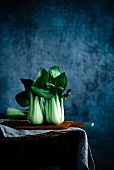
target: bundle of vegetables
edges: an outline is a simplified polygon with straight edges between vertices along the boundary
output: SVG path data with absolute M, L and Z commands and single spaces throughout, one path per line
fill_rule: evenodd
M 67 84 L 67 77 L 65 73 L 66 72 L 60 73 L 60 70 L 58 66 L 53 66 L 48 71 L 43 68 L 41 68 L 36 76 L 35 80 L 33 81 L 29 79 L 21 79 L 21 82 L 24 84 L 25 90 L 17 94 L 16 97 L 15 97 L 18 104 L 23 107 L 28 107 L 27 118 L 28 121 L 33 124 L 41 124 L 45 122 L 49 123 L 58 124 L 62 123 L 64 120 L 64 107 L 63 100 L 67 98 L 70 94 L 71 93 L 71 89 L 68 89 L 66 93 L 64 94 Z M 7 115 L 9 114 L 6 109 L 6 113 Z M 23 112 L 23 114 L 26 114 L 26 112 Z

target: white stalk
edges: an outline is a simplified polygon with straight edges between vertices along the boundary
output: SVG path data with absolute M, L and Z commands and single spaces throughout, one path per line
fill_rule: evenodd
M 52 106 L 52 99 L 48 99 L 48 118 L 50 124 L 51 122 L 51 118 Z
M 45 118 L 45 110 L 43 104 L 43 98 L 41 97 L 39 97 L 39 102 L 40 106 L 43 116 L 44 120 Z
M 50 99 L 52 100 L 52 109 L 50 117 L 51 121 L 51 123 L 58 124 L 60 124 L 60 118 L 58 114 L 57 106 L 55 100 L 55 98 Z
M 57 108 L 58 116 L 61 121 L 61 107 L 59 97 L 60 96 L 56 95 L 56 99 L 55 100 Z
M 34 124 L 38 125 L 36 124 L 42 124 L 43 122 L 43 117 L 42 112 L 40 106 L 39 100 L 38 96 L 35 96 L 34 104 L 32 118 L 31 119 L 31 123 Z
M 33 110 L 33 95 L 30 91 L 30 100 L 28 113 L 27 118 L 27 119 L 30 123 L 31 121 Z
M 50 123 L 49 116 L 49 99 L 46 99 L 45 108 L 46 120 L 46 122 Z
M 63 98 L 61 98 L 61 118 L 60 122 L 63 123 L 64 121 L 64 107 L 63 102 Z

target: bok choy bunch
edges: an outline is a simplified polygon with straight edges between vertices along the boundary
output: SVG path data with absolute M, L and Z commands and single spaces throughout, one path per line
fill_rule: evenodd
M 64 107 L 63 100 L 67 98 L 70 95 L 71 89 L 67 90 L 67 93 L 63 95 L 64 90 L 65 91 L 67 84 L 67 77 L 65 73 L 66 72 L 60 73 L 60 70 L 58 66 L 54 66 L 50 68 L 49 73 L 49 81 L 45 84 L 47 85 L 47 89 L 54 95 L 54 98 L 48 99 L 46 99 L 45 112 L 46 110 L 46 118 L 47 122 L 55 124 L 59 124 L 63 123 L 65 118 L 64 117 Z
M 45 114 L 45 121 L 49 123 L 58 124 L 62 123 L 64 120 L 64 109 L 63 100 L 67 98 L 70 94 L 71 93 L 71 89 L 67 90 L 67 93 L 65 94 L 62 93 L 65 91 L 67 84 L 67 77 L 65 73 L 66 72 L 60 73 L 60 70 L 58 66 L 52 66 L 47 73 L 47 78 L 45 82 L 42 91 L 42 95 L 41 93 L 41 89 L 37 88 L 39 87 L 34 87 L 34 83 L 31 87 L 32 90 L 35 95 L 41 95 L 45 100 L 44 110 Z
M 29 109 L 27 118 L 30 123 L 35 124 L 41 124 L 45 122 L 45 117 L 46 117 L 44 108 L 44 104 L 43 99 L 46 98 L 51 98 L 54 96 L 47 90 L 45 90 L 45 85 L 48 80 L 49 76 L 48 78 L 48 73 L 43 67 L 38 73 L 31 87 L 30 96 Z M 38 89 L 36 90 L 38 91 L 34 92 L 35 90 L 33 89 Z
M 26 114 L 27 116 L 27 120 L 32 124 L 36 125 L 44 123 L 48 123 L 59 124 L 63 122 L 65 118 L 64 117 L 64 99 L 66 99 L 71 93 L 71 89 L 69 89 L 64 93 L 66 89 L 67 85 L 67 77 L 65 73 L 66 72 L 60 73 L 60 71 L 59 66 L 53 66 L 47 71 L 46 69 L 42 68 L 40 69 L 35 78 L 34 81 L 29 79 L 24 79 L 22 78 L 20 79 L 22 83 L 24 86 L 24 90 L 17 94 L 16 94 L 15 98 L 18 104 L 22 107 L 26 107 L 28 108 L 24 111 L 20 110 L 19 111 L 15 113 L 17 113 L 21 115 Z M 7 109 L 7 114 L 11 115 L 11 110 Z M 24 113 L 19 113 L 22 112 Z
M 45 120 L 45 114 L 43 98 L 52 98 L 53 96 L 49 91 L 45 90 L 44 85 L 45 87 L 46 81 L 47 83 L 49 76 L 48 78 L 48 73 L 43 67 L 38 73 L 36 76 L 35 80 L 33 81 L 29 79 L 21 79 L 21 82 L 24 84 L 25 90 L 21 92 L 16 95 L 16 100 L 19 105 L 23 107 L 27 107 L 28 105 L 28 112 L 27 119 L 30 123 L 35 124 L 42 124 Z M 34 90 L 33 92 L 32 88 L 37 89 L 37 93 L 34 93 Z

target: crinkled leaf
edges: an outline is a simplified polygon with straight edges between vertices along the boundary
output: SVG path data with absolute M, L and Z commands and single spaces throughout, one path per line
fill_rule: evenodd
M 47 89 L 55 96 L 57 94 L 58 94 L 60 98 L 65 89 L 67 85 L 67 78 L 65 72 L 63 72 L 63 73 L 58 75 L 57 77 L 53 78 L 53 81 L 51 82 L 47 82 L 46 85 Z
M 17 102 L 21 107 L 25 107 L 29 106 L 29 100 L 27 95 L 25 91 L 23 91 L 19 93 L 15 96 L 15 98 Z
M 68 89 L 66 93 L 67 94 L 62 95 L 62 98 L 65 99 L 71 94 L 71 89 Z
M 57 93 L 60 97 L 61 96 L 63 91 L 64 91 L 64 88 L 61 86 L 55 86 L 54 84 L 47 82 L 46 85 L 47 88 L 50 92 L 52 94 L 55 96 Z
M 49 89 L 54 88 L 56 86 L 52 83 L 48 82 L 46 82 L 46 88 Z
M 58 89 L 62 91 L 63 93 L 64 89 L 62 86 L 57 86 L 56 89 Z
M 54 96 L 54 95 L 50 93 L 50 91 L 42 89 L 32 86 L 31 88 L 34 94 L 40 96 L 40 97 L 49 98 L 53 98 Z
M 34 81 L 32 86 L 41 88 L 45 88 L 44 87 L 49 78 L 49 73 L 43 68 L 41 68 L 36 77 Z
M 60 71 L 59 66 L 52 66 L 49 70 L 49 81 L 52 82 L 53 82 L 53 79 L 59 75 L 60 75 Z
M 54 84 L 57 86 L 61 86 L 65 89 L 67 85 L 67 77 L 64 71 L 63 73 L 58 76 L 55 78 L 54 79 Z
M 27 96 L 28 98 L 31 90 L 31 87 L 33 83 L 33 80 L 20 78 L 21 82 L 24 84 L 26 95 L 27 93 Z

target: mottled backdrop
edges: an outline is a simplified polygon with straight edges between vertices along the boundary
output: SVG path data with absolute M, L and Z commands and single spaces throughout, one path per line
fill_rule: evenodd
M 45 67 L 47 70 L 54 65 L 59 65 L 61 72 L 65 71 L 68 77 L 68 85 L 67 87 L 72 89 L 72 93 L 64 103 L 65 109 L 65 118 L 77 121 L 91 121 L 95 123 L 95 127 L 85 129 L 88 135 L 89 142 L 96 165 L 96 170 L 114 170 L 114 88 L 114 1 L 108 0 L 20 0 L 16 1 L 10 0 L 1 0 L 0 3 L 0 112 L 3 113 L 7 107 L 12 107 L 21 108 L 15 101 L 15 95 L 24 89 L 24 88 L 20 81 L 20 78 L 29 78 L 34 79 L 38 71 L 41 67 Z

